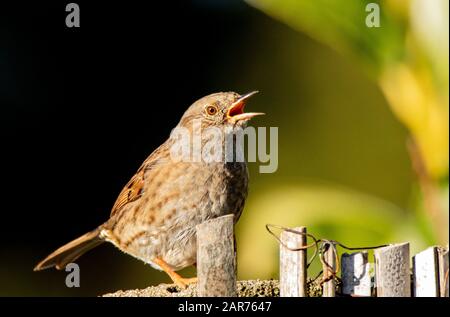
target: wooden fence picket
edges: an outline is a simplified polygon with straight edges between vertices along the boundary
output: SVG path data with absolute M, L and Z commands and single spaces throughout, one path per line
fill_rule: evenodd
M 280 244 L 280 297 L 306 297 L 306 285 L 307 271 L 306 267 L 307 263 L 307 250 L 292 251 Z M 297 227 L 297 228 L 292 229 L 304 234 L 297 234 L 292 232 L 284 231 L 280 234 L 280 239 L 283 244 L 292 249 L 299 248 L 306 245 L 306 227 Z
M 410 262 L 409 243 L 403 243 L 401 244 L 395 244 L 374 250 L 375 260 L 376 289 L 378 297 L 411 297 Z
M 234 237 L 234 215 L 228 215 L 209 220 L 197 225 L 196 229 L 197 239 L 197 270 L 198 282 L 197 287 L 199 296 L 212 297 L 231 297 L 236 296 L 236 261 Z
M 438 248 L 438 252 L 439 272 L 439 286 L 440 296 L 443 297 L 449 297 L 449 254 L 448 245 L 447 248 Z
M 328 280 L 323 283 L 323 292 L 322 297 L 335 297 L 336 293 L 336 283 L 333 277 L 333 273 L 336 269 L 336 257 L 337 255 L 334 247 L 330 244 L 328 244 L 328 248 L 325 251 L 323 255 L 324 259 L 328 265 L 323 264 L 323 277 Z
M 430 247 L 425 250 L 417 254 L 413 258 L 413 278 L 414 284 L 413 288 L 415 297 L 439 297 L 439 269 L 438 262 L 437 247 Z
M 349 254 L 344 253 L 341 258 L 342 274 L 341 272 L 342 286 L 342 294 L 347 295 L 358 297 L 363 297 L 361 296 L 370 297 L 371 295 L 371 288 L 370 265 L 368 261 L 368 252 L 366 251 Z

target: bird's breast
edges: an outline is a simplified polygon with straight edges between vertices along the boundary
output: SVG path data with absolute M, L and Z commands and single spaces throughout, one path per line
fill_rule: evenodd
M 118 215 L 120 223 L 114 227 L 114 234 L 119 242 L 114 243 L 126 252 L 144 260 L 148 261 L 156 256 L 162 256 L 175 267 L 182 267 L 184 262 L 195 258 L 195 227 L 203 221 L 228 214 L 236 214 L 236 222 L 242 211 L 247 193 L 248 174 L 246 163 L 212 163 L 206 164 L 182 162 L 173 166 L 162 166 L 145 174 L 145 183 L 142 197 L 131 203 Z

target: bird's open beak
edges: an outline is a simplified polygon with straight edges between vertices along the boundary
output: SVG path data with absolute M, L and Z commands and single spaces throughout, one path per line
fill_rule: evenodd
M 238 121 L 244 120 L 248 120 L 258 115 L 264 115 L 264 113 L 255 112 L 251 113 L 244 113 L 244 109 L 246 102 L 246 100 L 257 93 L 258 93 L 258 91 L 254 91 L 243 95 L 237 100 L 233 103 L 227 111 L 227 120 L 232 123 L 236 123 Z

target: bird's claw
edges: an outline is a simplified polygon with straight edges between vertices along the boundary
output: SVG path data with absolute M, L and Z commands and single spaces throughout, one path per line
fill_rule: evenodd
M 184 278 L 180 276 L 173 278 L 173 282 L 180 288 L 182 289 L 186 289 L 187 288 L 189 284 L 197 283 L 197 277 L 191 278 Z

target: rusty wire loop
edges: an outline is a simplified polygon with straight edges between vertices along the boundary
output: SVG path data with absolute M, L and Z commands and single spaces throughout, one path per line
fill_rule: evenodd
M 278 225 L 266 224 L 266 229 L 282 246 L 291 251 L 297 251 L 304 250 L 310 248 L 314 246 L 315 248 L 313 256 L 310 259 L 307 264 L 307 268 L 309 268 L 310 264 L 312 263 L 314 259 L 317 255 L 319 251 L 319 246 L 320 240 L 318 240 L 312 235 L 307 233 L 303 233 L 296 230 L 281 226 Z M 283 242 L 281 240 L 270 228 L 270 227 L 278 229 L 300 235 L 305 235 L 306 237 L 310 237 L 314 242 L 308 245 L 302 246 L 298 248 L 293 248 L 289 247 Z
M 336 240 L 318 239 L 311 234 L 307 233 L 303 233 L 293 229 L 278 225 L 266 224 L 266 229 L 282 246 L 291 251 L 299 251 L 308 249 L 314 247 L 314 253 L 309 260 L 307 264 L 307 269 L 313 261 L 319 254 L 319 259 L 324 269 L 313 279 L 313 281 L 317 280 L 321 276 L 326 268 L 327 274 L 323 274 L 320 284 L 322 284 L 334 278 L 340 280 L 340 279 L 337 275 L 340 269 L 340 263 L 337 250 L 337 246 L 347 250 L 370 250 L 388 246 L 390 244 L 376 245 L 378 246 L 355 247 L 349 247 Z M 312 239 L 313 243 L 296 248 L 292 248 L 286 245 L 270 228 L 280 229 L 280 230 L 308 237 Z M 324 257 L 324 254 L 330 247 L 335 259 L 336 267 L 334 268 L 328 263 Z
M 335 241 L 331 240 L 321 239 L 322 243 L 319 250 L 319 258 L 322 264 L 322 265 L 326 270 L 326 274 L 324 274 L 320 283 L 321 284 L 322 284 L 334 278 L 335 278 L 339 280 L 341 278 L 337 277 L 337 272 L 339 272 L 340 267 L 340 263 L 336 247 L 336 245 Z M 327 261 L 324 256 L 325 252 L 329 250 L 327 249 L 331 249 L 331 251 L 334 257 L 335 263 L 335 268 L 330 264 Z

